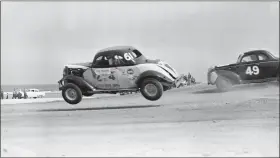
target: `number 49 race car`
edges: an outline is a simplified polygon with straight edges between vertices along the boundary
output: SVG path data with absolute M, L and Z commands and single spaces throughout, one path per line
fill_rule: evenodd
M 208 84 L 212 84 L 212 85 L 216 84 L 217 88 L 221 91 L 228 91 L 232 86 L 237 84 L 256 83 L 261 82 L 272 81 L 276 79 L 279 81 L 279 58 L 275 56 L 269 52 L 265 50 L 252 50 L 254 51 L 249 51 L 239 55 L 237 62 L 229 65 L 210 68 L 209 67 L 207 76 L 208 80 Z
M 83 96 L 90 96 L 94 94 L 107 93 L 115 94 L 129 91 L 130 92 L 140 90 L 141 94 L 148 100 L 153 101 L 157 100 L 162 97 L 163 92 L 172 88 L 178 88 L 180 84 L 184 81 L 183 75 L 179 75 L 169 64 L 160 60 L 154 60 L 148 59 L 139 51 L 133 47 L 129 46 L 118 46 L 114 47 L 111 47 L 98 51 L 92 62 L 65 65 L 63 72 L 63 78 L 58 81 L 60 90 L 62 91 L 62 95 L 65 101 L 70 104 L 76 104 L 80 102 Z

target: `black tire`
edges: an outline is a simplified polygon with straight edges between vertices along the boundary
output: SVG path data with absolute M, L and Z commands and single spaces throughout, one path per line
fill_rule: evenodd
M 163 87 L 162 85 L 158 80 L 150 78 L 146 78 L 148 79 L 144 79 L 140 86 L 140 91 L 143 96 L 144 97 L 148 100 L 152 101 L 156 101 L 156 100 L 160 99 L 163 93 Z M 148 94 L 146 87 L 149 84 L 154 86 L 156 87 L 152 87 L 157 89 L 155 89 L 156 91 L 154 95 L 152 95 Z
M 219 76 L 216 81 L 216 86 L 220 92 L 225 92 L 229 91 L 232 87 L 233 86 L 230 80 L 229 79 L 222 76 Z
M 82 99 L 82 93 L 79 87 L 76 85 L 72 83 L 69 83 L 65 85 L 62 91 L 62 94 L 63 98 L 67 103 L 72 104 L 78 104 Z M 71 93 L 68 91 L 72 91 L 71 96 L 68 95 L 71 95 L 67 93 Z

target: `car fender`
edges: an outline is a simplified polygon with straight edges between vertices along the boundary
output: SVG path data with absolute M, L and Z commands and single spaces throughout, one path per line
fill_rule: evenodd
M 241 82 L 241 77 L 237 74 L 235 72 L 224 70 L 217 70 L 214 72 L 216 72 L 218 77 L 221 76 L 226 78 L 230 80 L 232 84 L 240 84 Z
M 81 90 L 86 89 L 92 90 L 93 87 L 83 78 L 78 76 L 70 75 L 66 76 L 61 80 L 65 82 L 65 84 L 68 83 L 73 83 L 77 85 Z
M 207 75 L 208 84 L 215 84 L 216 80 L 218 77 L 218 75 L 216 71 L 212 69 L 209 69 Z
M 166 82 L 164 83 L 172 84 L 174 80 L 171 79 L 162 73 L 157 71 L 152 70 L 148 70 L 142 73 L 137 77 L 136 82 L 137 85 L 141 84 L 142 81 L 146 78 L 153 78 L 157 79 L 161 82 Z
M 36 93 L 32 92 L 26 92 L 27 96 L 30 98 L 37 97 Z
M 143 73 L 148 71 L 152 71 L 160 73 L 163 77 L 164 76 L 170 80 L 174 81 L 175 79 L 168 73 L 170 72 L 168 72 L 156 64 L 148 63 L 149 64 L 145 63 L 147 64 L 141 64 L 137 65 L 138 70 L 139 68 L 140 73 Z

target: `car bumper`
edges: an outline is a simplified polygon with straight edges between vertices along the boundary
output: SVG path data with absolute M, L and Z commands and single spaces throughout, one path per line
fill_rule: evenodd
M 58 81 L 59 90 L 62 90 L 64 85 L 64 83 L 62 79 Z
M 184 75 L 180 75 L 179 77 L 175 79 L 174 83 L 174 87 L 177 88 L 181 85 L 180 84 L 185 82 Z

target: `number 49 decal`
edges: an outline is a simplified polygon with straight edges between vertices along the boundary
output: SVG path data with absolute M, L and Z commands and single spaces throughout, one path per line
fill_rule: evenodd
M 249 66 L 248 66 L 246 70 L 246 74 L 251 75 L 258 75 L 259 73 L 259 67 L 257 66 L 251 66 L 253 67 Z

